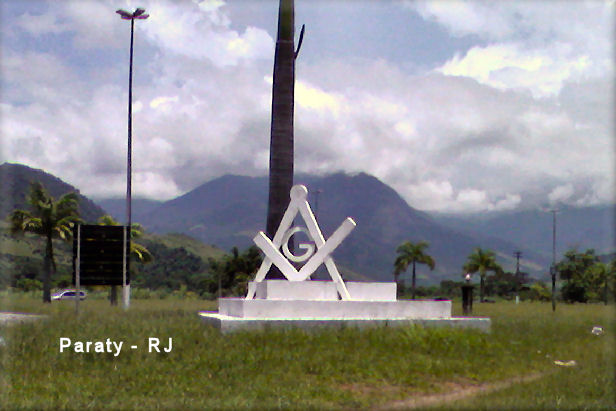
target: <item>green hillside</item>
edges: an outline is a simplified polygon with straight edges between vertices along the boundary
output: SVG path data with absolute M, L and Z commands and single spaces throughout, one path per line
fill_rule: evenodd
M 210 258 L 221 258 L 226 252 L 215 246 L 205 244 L 202 242 L 187 235 L 179 233 L 170 233 L 165 235 L 145 234 L 142 238 L 145 240 L 158 242 L 170 249 L 178 248 L 182 248 L 206 261 Z
M 22 288 L 37 287 L 37 282 L 42 281 L 44 242 L 42 238 L 30 234 L 15 236 L 9 234 L 9 225 L 6 219 L 14 209 L 29 209 L 26 200 L 31 182 L 40 182 L 54 199 L 70 192 L 80 193 L 77 188 L 44 171 L 17 164 L 3 163 L 0 167 L 0 289 L 10 286 Z M 158 289 L 164 288 L 171 291 L 181 288 L 199 290 L 195 278 L 203 281 L 211 276 L 208 263 L 209 258 L 218 259 L 225 255 L 224 251 L 183 234 L 173 234 L 158 235 L 147 233 L 137 241 L 149 249 L 155 259 L 147 265 L 136 263 L 131 264 L 131 283 L 143 288 Z M 54 250 L 57 272 L 53 279 L 54 287 L 64 287 L 70 285 L 72 278 L 72 244 L 54 240 Z M 79 195 L 79 209 L 81 217 L 87 222 L 95 222 L 107 212 L 83 195 Z
M 13 209 L 27 209 L 26 199 L 32 182 L 41 182 L 51 196 L 57 199 L 64 194 L 72 192 L 78 193 L 79 199 L 79 209 L 81 217 L 88 222 L 94 222 L 105 213 L 103 209 L 97 205 L 91 200 L 80 194 L 78 189 L 56 177 L 40 169 L 35 169 L 19 164 L 4 163 L 0 165 L 0 219 L 4 219 Z

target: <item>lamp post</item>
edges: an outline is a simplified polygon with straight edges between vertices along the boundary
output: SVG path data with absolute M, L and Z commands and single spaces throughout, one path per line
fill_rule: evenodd
M 132 14 L 122 9 L 115 10 L 120 15 L 123 20 L 130 20 L 131 24 L 130 56 L 129 65 L 129 80 L 128 103 L 128 139 L 127 162 L 127 188 L 126 215 L 128 235 L 128 247 L 130 250 L 130 235 L 132 222 L 131 205 L 131 196 L 132 188 L 131 184 L 132 174 L 132 77 L 133 53 L 134 23 L 135 19 L 146 19 L 150 16 L 145 13 L 145 9 L 141 8 L 137 8 Z M 115 286 L 112 286 L 112 303 L 117 300 Z M 128 298 L 125 291 L 124 301 L 126 306 L 128 306 Z M 124 288 L 126 291 L 126 285 L 124 281 Z
M 125 20 L 130 20 L 131 24 L 130 56 L 129 65 L 129 80 L 128 103 L 128 146 L 127 169 L 127 203 L 126 207 L 127 213 L 127 224 L 129 228 L 132 222 L 131 219 L 131 186 L 132 164 L 131 158 L 132 136 L 132 77 L 133 55 L 134 22 L 135 19 L 146 19 L 150 16 L 145 14 L 145 9 L 141 8 L 137 8 L 132 14 L 119 8 L 116 12 Z
M 521 287 L 520 278 L 520 258 L 523 252 L 519 251 L 515 251 L 514 254 L 516 258 L 516 269 L 515 276 L 516 282 L 515 286 L 516 292 L 516 304 L 520 303 L 519 302 L 519 292 Z

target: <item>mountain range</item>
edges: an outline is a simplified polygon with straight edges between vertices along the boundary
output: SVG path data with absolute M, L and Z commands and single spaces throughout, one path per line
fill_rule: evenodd
M 579 208 L 564 205 L 556 206 L 556 217 L 555 221 L 549 209 L 539 210 L 540 209 L 494 213 L 464 215 L 433 215 L 436 221 L 453 228 L 476 234 L 488 236 L 498 236 L 509 240 L 525 248 L 530 249 L 547 258 L 552 256 L 554 224 L 556 229 L 556 254 L 561 255 L 572 247 L 581 252 L 591 248 L 595 250 L 597 254 L 606 254 L 614 252 L 616 242 L 615 238 L 616 224 L 616 206 L 612 205 L 583 207 Z
M 51 196 L 57 199 L 64 194 L 72 192 L 78 193 L 79 199 L 79 209 L 81 218 L 88 222 L 94 222 L 106 212 L 98 205 L 88 198 L 80 194 L 78 189 L 56 177 L 42 170 L 32 168 L 19 164 L 4 163 L 0 165 L 0 218 L 4 218 L 14 209 L 27 209 L 26 198 L 29 192 L 29 187 L 32 182 L 40 182 L 46 189 Z
M 352 270 L 377 280 L 387 281 L 392 279 L 393 263 L 396 257 L 396 248 L 404 241 L 427 241 L 430 245 L 428 251 L 438 262 L 433 273 L 423 266 L 418 269 L 419 277 L 427 277 L 431 282 L 447 278 L 457 278 L 461 273 L 461 267 L 475 247 L 487 247 L 496 251 L 500 262 L 510 269 L 514 267 L 513 255 L 516 245 L 497 238 L 490 238 L 480 234 L 473 236 L 438 223 L 428 214 L 410 207 L 394 190 L 374 177 L 364 173 L 352 175 L 340 173 L 323 177 L 307 175 L 296 175 L 295 184 L 305 184 L 309 191 L 308 199 L 326 239 L 348 215 L 357 222 L 357 227 L 334 253 L 336 261 Z M 267 206 L 268 177 L 249 177 L 226 175 L 201 185 L 184 195 L 156 206 L 150 203 L 143 203 L 149 211 L 139 210 L 140 221 L 149 230 L 160 233 L 179 231 L 228 250 L 233 246 L 248 247 L 257 231 L 264 229 Z M 536 274 L 547 261 L 528 249 L 522 264 L 522 270 Z M 112 201 L 101 202 L 107 209 L 122 215 L 125 205 L 121 199 L 113 205 Z M 135 203 L 134 210 L 140 205 Z
M 297 175 L 294 183 L 306 185 L 309 191 L 309 201 L 324 235 L 327 239 L 348 215 L 356 221 L 357 227 L 334 252 L 335 261 L 364 278 L 383 281 L 391 281 L 396 248 L 404 241 L 426 241 L 430 244 L 427 251 L 437 262 L 434 272 L 422 266 L 418 267 L 418 275 L 425 283 L 434 283 L 444 279 L 458 279 L 467 256 L 477 247 L 489 248 L 496 252 L 498 261 L 506 270 L 515 271 L 514 251 L 522 251 L 521 270 L 544 280 L 551 257 L 552 218 L 550 214 L 531 211 L 462 216 L 428 214 L 409 206 L 393 189 L 372 176 L 362 173 L 351 175 L 339 173 L 326 176 Z M 254 234 L 265 227 L 268 178 L 226 175 L 205 183 L 184 195 L 165 202 L 140 199 L 133 199 L 133 221 L 140 222 L 151 233 L 182 233 L 225 250 L 237 245 L 241 249 L 251 245 Z M 613 252 L 613 206 L 588 208 L 563 208 L 558 217 L 559 251 L 570 245 L 577 245 L 579 249 L 594 248 L 601 252 Z M 2 164 L 0 168 L 2 195 L 0 211 L 4 217 L 14 207 L 23 207 L 29 181 L 35 179 L 42 182 L 54 196 L 78 190 L 46 172 L 14 164 Z M 120 221 L 125 221 L 125 199 L 99 199 L 94 202 L 82 196 L 81 211 L 88 221 L 94 221 L 105 212 Z M 300 217 L 295 224 L 303 225 Z

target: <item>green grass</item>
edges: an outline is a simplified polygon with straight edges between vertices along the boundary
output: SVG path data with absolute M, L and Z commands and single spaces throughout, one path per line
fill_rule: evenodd
M 453 388 L 492 383 L 532 374 L 544 375 L 538 380 L 447 404 L 446 408 L 483 409 L 531 408 L 604 409 L 614 406 L 614 334 L 616 330 L 613 306 L 593 305 L 558 306 L 556 313 L 552 313 L 550 304 L 528 303 L 476 304 L 474 314 L 493 318 L 492 334 L 471 331 L 414 327 L 361 330 L 351 329 L 305 332 L 298 330 L 251 332 L 222 335 L 199 320 L 197 310 L 215 310 L 215 303 L 195 300 L 134 300 L 127 312 L 102 300 L 85 301 L 76 319 L 74 302 L 45 305 L 31 298 L 8 296 L 3 298 L 0 309 L 49 314 L 48 320 L 31 324 L 4 326 L 0 332 L 8 344 L 2 348 L 0 408 L 94 408 L 305 409 L 368 409 L 430 393 L 446 393 Z M 59 352 L 59 337 L 88 341 L 111 339 L 124 342 L 122 353 L 116 358 L 112 354 Z M 171 353 L 147 353 L 147 337 L 158 337 L 165 346 L 169 337 L 174 340 Z M 556 359 L 577 361 L 577 367 L 561 368 L 553 364 Z M 607 333 L 596 337 L 589 332 L 595 324 L 603 326 Z M 137 343 L 139 350 L 126 348 Z

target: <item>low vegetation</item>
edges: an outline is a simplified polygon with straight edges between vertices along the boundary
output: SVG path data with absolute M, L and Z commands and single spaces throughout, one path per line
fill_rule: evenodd
M 607 264 L 600 261 L 599 257 L 595 255 L 594 250 L 590 249 L 585 252 L 579 252 L 575 249 L 571 249 L 565 253 L 564 257 L 556 266 L 561 278 L 565 281 L 561 291 L 562 299 L 568 302 L 586 302 L 603 300 L 606 304 L 611 295 L 616 297 L 616 289 L 614 286 L 616 278 L 616 258 Z
M 503 303 L 477 305 L 473 314 L 492 317 L 492 333 L 486 334 L 471 330 L 427 329 L 420 327 L 328 330 L 308 333 L 300 330 L 251 332 L 223 335 L 199 321 L 197 310 L 215 310 L 215 303 L 186 299 L 134 300 L 128 312 L 97 299 L 83 301 L 77 318 L 73 302 L 42 304 L 38 298 L 4 295 L 1 310 L 46 313 L 49 319 L 33 323 L 1 327 L 1 380 L 0 403 L 8 407 L 42 409 L 121 408 L 278 409 L 369 409 L 403 403 L 411 407 L 413 401 L 428 394 L 443 395 L 463 389 L 510 381 L 527 376 L 536 376 L 532 383 L 513 384 L 507 388 L 461 399 L 453 403 L 435 403 L 436 407 L 472 409 L 605 409 L 613 406 L 616 384 L 613 371 L 616 364 L 614 345 L 616 326 L 614 307 L 600 304 L 560 305 L 554 314 L 549 303 Z M 124 341 L 121 354 L 59 352 L 60 337 L 78 341 Z M 165 348 L 172 337 L 172 352 L 147 353 L 148 337 L 158 337 Z M 593 326 L 603 326 L 604 335 L 592 335 Z M 137 350 L 128 349 L 131 344 L 139 345 Z M 571 366 L 558 366 L 556 360 Z

